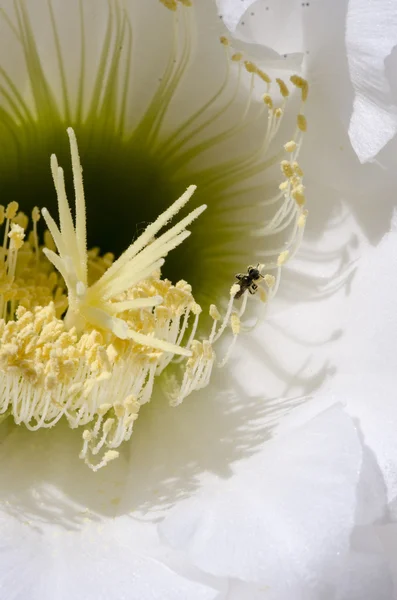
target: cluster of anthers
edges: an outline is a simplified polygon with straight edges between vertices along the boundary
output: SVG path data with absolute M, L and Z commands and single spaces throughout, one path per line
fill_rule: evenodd
M 83 446 L 80 457 L 95 471 L 118 456 L 117 448 L 130 437 L 141 406 L 150 400 L 155 379 L 159 377 L 172 405 L 176 406 L 193 391 L 207 386 L 214 364 L 224 365 L 241 330 L 241 319 L 246 309 L 248 293 L 259 290 L 261 299 L 267 304 L 277 291 L 281 268 L 299 246 L 306 218 L 302 173 L 296 160 L 306 122 L 301 112 L 294 139 L 283 147 L 291 159 L 282 161 L 281 166 L 285 179 L 272 203 L 281 202 L 281 206 L 261 231 L 274 233 L 292 224 L 289 242 L 279 250 L 277 259 L 251 268 L 246 275 L 239 275 L 230 290 L 229 300 L 222 314 L 214 304 L 209 311 L 213 323 L 208 338 L 196 339 L 201 307 L 194 301 L 190 284 L 184 281 L 174 284 L 161 278 L 161 268 L 168 253 L 184 241 L 191 234 L 186 228 L 206 209 L 205 205 L 198 207 L 172 227 L 160 232 L 190 199 L 196 188 L 192 186 L 135 240 L 117 260 L 110 254 L 100 256 L 97 250 L 86 251 L 86 212 L 82 171 L 74 129 L 68 128 L 75 193 L 75 223 L 66 196 L 63 170 L 52 155 L 51 168 L 58 201 L 59 228 L 45 207 L 41 211 L 48 228 L 44 235 L 44 245 L 40 247 L 37 229 L 40 213 L 37 207 L 31 212 L 32 228 L 27 236 L 29 218 L 13 202 L 0 209 L 0 222 L 4 227 L 4 238 L 0 259 L 0 413 L 33 431 L 54 426 L 63 417 L 72 428 L 83 427 Z M 214 345 L 226 330 L 232 334 L 228 351 L 221 360 L 216 356 Z M 263 101 L 269 110 L 269 129 L 274 136 L 280 109 L 273 109 L 271 98 L 266 94 Z M 291 82 L 301 90 L 303 103 L 307 95 L 307 82 L 296 76 Z M 254 64 L 248 62 L 244 67 L 256 76 L 264 77 Z M 278 82 L 282 97 L 288 94 L 285 84 Z M 241 302 L 237 309 L 236 301 L 240 296 Z
M 307 216 L 305 190 L 303 183 L 303 172 L 298 162 L 298 158 L 303 140 L 303 136 L 307 129 L 307 121 L 304 113 L 309 91 L 309 85 L 307 80 L 296 74 L 290 77 L 290 82 L 300 93 L 300 108 L 296 117 L 296 124 L 293 136 L 283 147 L 285 156 L 280 162 L 281 170 L 285 179 L 280 185 L 278 193 L 274 196 L 258 204 L 264 208 L 277 207 L 272 217 L 260 227 L 252 231 L 252 235 L 259 237 L 279 234 L 289 228 L 290 232 L 288 240 L 283 242 L 283 248 L 269 251 L 268 256 L 277 256 L 275 264 L 266 263 L 267 268 L 281 266 L 295 254 L 302 240 Z M 262 97 L 263 105 L 257 118 L 262 116 L 263 111 L 267 111 L 267 124 L 265 137 L 257 153 L 266 155 L 280 128 L 290 94 L 290 90 L 284 80 L 280 78 L 274 79 L 277 85 L 280 102 L 274 100 L 274 85 L 270 76 L 251 60 L 246 60 L 243 53 L 234 51 L 227 37 L 221 35 L 220 42 L 225 48 L 228 58 L 239 66 L 238 79 L 240 79 L 242 68 L 250 75 L 251 81 L 249 97 L 245 115 L 251 102 L 256 80 L 266 87 Z M 260 249 L 260 256 L 265 255 Z

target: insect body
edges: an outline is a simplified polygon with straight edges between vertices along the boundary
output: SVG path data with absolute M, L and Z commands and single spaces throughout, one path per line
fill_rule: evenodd
M 240 290 L 234 295 L 235 299 L 239 298 L 248 290 L 251 294 L 255 294 L 259 286 L 255 282 L 259 281 L 265 277 L 260 273 L 261 267 L 262 266 L 258 263 L 256 267 L 252 266 L 248 266 L 246 275 L 241 273 L 236 274 L 236 278 L 240 286 Z

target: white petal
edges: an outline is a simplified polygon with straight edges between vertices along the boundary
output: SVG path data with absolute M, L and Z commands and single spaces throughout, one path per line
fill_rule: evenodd
M 338 406 L 315 418 L 303 428 L 264 444 L 259 453 L 239 463 L 230 479 L 204 488 L 199 495 L 174 508 L 161 525 L 161 531 L 173 546 L 183 549 L 197 566 L 215 575 L 227 575 L 269 586 L 277 598 L 318 598 L 327 585 L 335 581 L 342 566 L 354 520 L 355 492 L 362 456 L 361 447 L 353 423 Z
M 395 371 L 395 358 L 397 351 L 397 316 L 395 304 L 397 289 L 397 233 L 388 234 L 377 249 L 368 252 L 367 258 L 363 258 L 357 278 L 353 285 L 351 299 L 348 310 L 346 333 L 339 346 L 336 358 L 337 376 L 330 386 L 331 392 L 346 402 L 348 411 L 359 419 L 365 441 L 374 452 L 386 481 L 390 498 L 397 495 L 397 443 L 395 434 L 397 426 L 397 409 L 395 401 L 396 376 Z
M 394 2 L 383 0 L 370 1 L 366 0 L 349 0 L 346 27 L 346 44 L 350 75 L 355 94 L 353 109 L 349 130 L 350 140 L 361 162 L 367 161 L 373 158 L 389 140 L 393 137 L 397 130 L 397 109 L 393 102 L 390 88 L 385 68 L 385 60 L 389 55 L 397 42 L 397 8 Z
M 167 563 L 176 561 L 158 538 L 153 515 L 149 518 L 150 509 L 146 510 L 146 520 L 137 512 L 133 512 L 137 507 L 139 494 L 133 498 L 135 489 L 142 484 L 139 480 L 125 488 L 125 483 L 131 471 L 130 466 L 122 457 L 95 475 L 78 458 L 79 432 L 72 432 L 58 425 L 56 430 L 32 433 L 21 428 L 14 428 L 1 445 L 1 464 L 0 468 L 1 496 L 0 513 L 2 566 L 0 570 L 0 586 L 3 597 L 12 600 L 96 600 L 101 597 L 110 600 L 186 600 L 213 600 L 219 592 L 214 587 L 176 572 Z
M 357 266 L 357 273 L 351 268 L 351 276 L 346 275 L 328 286 L 328 293 L 321 293 L 321 286 L 317 292 L 317 303 L 315 290 L 308 294 L 308 300 L 282 312 L 269 322 L 268 337 L 274 329 L 272 342 L 277 358 L 273 359 L 278 366 L 281 360 L 284 371 L 281 375 L 286 391 L 283 395 L 291 400 L 280 403 L 278 415 L 282 414 L 283 403 L 291 411 L 290 416 L 282 421 L 279 431 L 287 431 L 298 422 L 303 423 L 326 406 L 338 401 L 343 402 L 348 412 L 355 418 L 363 436 L 363 440 L 373 454 L 384 481 L 386 500 L 391 501 L 397 494 L 397 423 L 395 358 L 397 351 L 397 315 L 395 304 L 397 289 L 397 233 L 389 233 L 377 248 L 366 248 Z M 321 282 L 321 275 L 328 273 L 323 261 L 319 260 L 317 268 L 312 268 L 315 282 Z M 296 279 L 304 277 L 298 268 Z M 261 386 L 257 384 L 256 394 L 260 394 Z M 310 279 L 304 279 L 305 285 L 310 285 Z M 297 290 L 297 281 L 290 291 Z M 322 386 L 321 394 L 314 391 Z M 278 331 L 281 326 L 284 336 Z
M 233 43 L 237 50 L 245 52 L 257 61 L 262 62 L 268 69 L 274 67 L 292 69 L 299 69 L 304 55 L 304 35 L 302 19 L 302 4 L 296 0 L 287 0 L 281 3 L 273 0 L 258 0 L 254 2 L 234 2 L 230 1 L 221 2 L 217 0 L 222 19 L 226 26 L 232 31 L 234 39 Z

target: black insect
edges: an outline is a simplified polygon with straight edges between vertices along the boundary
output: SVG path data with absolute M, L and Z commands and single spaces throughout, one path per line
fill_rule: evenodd
M 240 286 L 240 290 L 236 293 L 235 298 L 236 299 L 240 298 L 244 293 L 247 289 L 251 294 L 255 294 L 258 289 L 258 286 L 255 282 L 265 277 L 260 273 L 260 269 L 261 265 L 258 263 L 256 267 L 252 266 L 247 266 L 247 273 L 245 274 L 240 273 L 236 274 L 236 278 Z

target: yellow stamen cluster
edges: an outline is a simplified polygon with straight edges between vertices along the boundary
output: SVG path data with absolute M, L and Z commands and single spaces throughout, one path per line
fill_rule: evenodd
M 160 375 L 172 357 L 167 356 L 164 352 L 113 337 L 109 338 L 105 333 L 89 327 L 81 336 L 74 327 L 68 331 L 64 320 L 57 318 L 54 303 L 50 303 L 30 311 L 19 305 L 13 320 L 0 322 L 0 387 L 4 391 L 0 405 L 0 413 L 11 411 L 16 424 L 24 423 L 31 430 L 53 426 L 64 416 L 71 427 L 89 426 L 84 432 L 84 444 L 82 456 L 91 467 L 96 469 L 107 462 L 104 456 L 95 466 L 91 461 L 91 456 L 118 446 L 130 437 L 139 407 L 150 399 L 154 378 Z M 176 286 L 155 276 L 142 282 L 131 293 L 131 298 L 162 294 L 163 304 L 153 311 L 149 308 L 124 313 L 125 320 L 141 331 L 159 336 L 181 336 L 182 322 L 187 323 L 190 314 L 196 315 L 199 311 L 186 282 L 179 282 Z M 190 379 L 195 377 L 201 361 L 195 346 L 188 367 L 191 377 L 187 376 L 184 383 L 186 394 L 198 386 Z M 179 403 L 184 398 L 178 393 Z
M 46 305 L 50 302 L 54 302 L 56 313 L 59 317 L 67 307 L 67 299 L 64 293 L 64 284 L 61 277 L 53 271 L 47 260 L 39 256 L 38 240 L 36 224 L 39 218 L 39 212 L 36 206 L 32 212 L 33 230 L 26 239 L 28 217 L 19 211 L 17 202 L 12 202 L 6 207 L 0 205 L 0 223 L 4 226 L 3 243 L 0 259 L 0 318 L 6 320 L 13 315 L 17 306 L 23 307 L 30 310 L 35 307 Z

